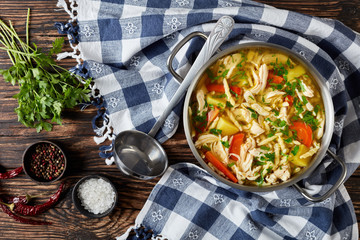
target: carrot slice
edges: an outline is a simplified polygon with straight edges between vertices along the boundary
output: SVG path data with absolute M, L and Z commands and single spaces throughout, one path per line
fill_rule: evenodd
M 207 85 L 206 86 L 207 90 L 210 92 L 214 91 L 215 92 L 221 93 L 225 93 L 225 90 L 224 85 L 220 84 L 209 84 Z M 242 91 L 240 87 L 234 86 L 229 86 L 230 90 L 234 92 L 235 94 L 232 95 L 238 94 L 236 95 L 240 95 Z
M 240 95 L 242 91 L 240 87 L 234 86 L 230 86 L 230 90 L 232 90 L 235 94 Z
M 207 151 L 205 154 L 205 158 L 210 162 L 220 171 L 225 174 L 225 176 L 229 178 L 232 181 L 236 183 L 238 182 L 238 180 L 227 167 L 222 164 L 212 153 L 213 152 Z
M 288 95 L 285 97 L 285 101 L 289 103 L 290 106 L 294 105 L 293 104 L 294 98 L 290 95 Z
M 295 130 L 297 133 L 297 139 L 306 146 L 309 147 L 311 146 L 313 138 L 312 134 L 312 130 L 310 126 L 309 126 L 303 122 L 299 121 L 293 122 L 293 125 L 289 127 L 291 130 Z
M 223 85 L 221 84 L 209 84 L 207 85 L 206 86 L 207 90 L 210 92 L 214 91 L 217 92 L 224 93 L 225 91 L 225 89 Z
M 240 152 L 241 146 L 243 143 L 244 138 L 245 134 L 243 133 L 238 133 L 234 135 L 233 136 L 233 137 L 231 145 L 229 149 L 229 153 L 234 153 L 232 154 L 240 155 Z M 230 158 L 236 161 L 238 160 L 235 156 L 231 155 Z
M 220 109 L 218 107 L 214 106 L 214 109 L 212 109 L 208 112 L 207 117 L 207 127 L 209 127 L 209 126 L 215 119 L 218 115 L 220 111 Z
M 284 79 L 282 76 L 277 76 L 279 75 L 274 74 L 274 71 L 269 71 L 268 76 L 268 80 L 270 80 L 270 83 L 280 84 L 281 83 L 285 80 Z

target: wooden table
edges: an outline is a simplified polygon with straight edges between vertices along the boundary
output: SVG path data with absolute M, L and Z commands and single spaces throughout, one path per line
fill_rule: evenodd
M 30 129 L 17 122 L 17 115 L 13 112 L 18 103 L 11 97 L 17 93 L 18 89 L 4 82 L 0 76 L 0 166 L 6 169 L 10 169 L 20 166 L 23 152 L 28 145 L 36 141 L 45 139 L 54 141 L 62 145 L 68 154 L 69 164 L 67 174 L 64 180 L 70 187 L 66 190 L 60 202 L 53 209 L 35 218 L 53 222 L 52 226 L 35 226 L 17 223 L 0 211 L 0 238 L 7 239 L 113 239 L 126 231 L 133 223 L 152 189 L 158 180 L 142 181 L 128 178 L 121 175 L 115 165 L 107 166 L 98 154 L 98 147 L 92 139 L 94 135 L 90 122 L 97 110 L 92 106 L 81 112 L 78 108 L 66 111 L 63 116 L 64 120 L 62 126 L 55 126 L 53 131 L 37 133 L 34 129 Z M 54 27 L 56 21 L 65 22 L 68 18 L 66 13 L 57 9 L 55 0 L 50 1 L 30 0 L 0 0 L 0 18 L 4 20 L 11 19 L 18 30 L 23 34 L 27 8 L 31 7 L 31 41 L 46 50 L 54 39 L 59 36 Z M 71 190 L 75 182 L 84 176 L 96 173 L 101 173 L 110 178 L 116 185 L 118 191 L 119 201 L 112 215 L 99 219 L 89 219 L 80 214 L 73 206 L 71 198 Z M 263 0 L 262 2 L 278 7 L 318 16 L 338 19 L 356 31 L 360 32 L 360 0 L 346 1 L 291 0 L 279 1 Z M 12 180 L 0 180 L 0 194 L 18 195 L 28 193 L 35 195 L 43 194 L 37 202 L 44 202 L 57 189 L 59 182 L 47 185 L 39 185 L 27 178 L 24 173 Z M 168 155 L 171 164 L 183 161 L 195 163 L 194 159 L 185 139 L 181 124 L 174 137 L 163 145 Z M 360 221 L 360 171 L 359 168 L 345 184 L 353 201 L 358 221 Z M 0 51 L 0 68 L 8 68 L 11 64 L 5 52 Z M 61 65 L 68 68 L 74 66 L 75 62 L 70 59 L 61 61 Z

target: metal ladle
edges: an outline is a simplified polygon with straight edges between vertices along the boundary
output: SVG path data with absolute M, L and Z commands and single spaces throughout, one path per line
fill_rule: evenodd
M 148 134 L 135 130 L 127 130 L 119 133 L 115 139 L 114 150 L 115 162 L 119 169 L 126 175 L 141 179 L 150 179 L 162 175 L 168 167 L 168 160 L 165 152 L 160 143 L 155 140 L 154 137 L 163 124 L 170 113 L 183 96 L 189 86 L 201 67 L 207 62 L 220 46 L 230 33 L 234 26 L 234 20 L 228 16 L 223 16 L 218 21 L 208 37 L 195 61 L 184 79 L 164 111 Z M 189 39 L 184 38 L 182 42 L 188 41 Z M 173 51 L 178 51 L 176 46 Z M 178 46 L 183 44 L 180 42 Z

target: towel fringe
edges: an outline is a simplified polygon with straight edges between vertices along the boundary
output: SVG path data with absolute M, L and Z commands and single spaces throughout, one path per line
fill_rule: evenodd
M 87 62 L 82 59 L 82 52 L 79 44 L 79 27 L 77 24 L 77 18 L 78 4 L 77 0 L 58 0 L 57 7 L 62 8 L 69 14 L 70 18 L 66 24 L 57 22 L 55 26 L 60 34 L 66 34 L 69 40 L 70 47 L 74 50 L 71 52 L 63 52 L 57 55 L 57 59 L 61 60 L 65 58 L 70 57 L 77 61 L 77 65 L 69 70 L 74 74 L 86 79 L 91 78 Z M 98 94 L 98 90 L 95 84 L 90 85 L 91 92 L 90 95 L 92 98 L 91 104 L 97 107 L 97 113 L 92 120 L 92 126 L 96 136 L 92 137 L 97 145 L 107 140 L 112 141 L 115 137 L 112 133 L 108 116 L 107 115 L 104 110 L 105 104 L 100 94 Z M 100 147 L 100 157 L 104 158 L 107 165 L 113 164 L 114 160 L 113 153 L 109 150 L 112 149 L 112 144 Z M 102 126 L 98 127 L 95 123 L 102 120 Z M 89 105 L 85 105 L 81 108 L 85 108 Z

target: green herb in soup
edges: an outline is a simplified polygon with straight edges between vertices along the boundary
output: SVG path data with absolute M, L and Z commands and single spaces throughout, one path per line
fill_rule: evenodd
M 224 57 L 218 60 L 206 70 L 194 92 L 189 109 L 191 118 L 192 134 L 195 146 L 203 158 L 213 170 L 232 181 L 240 184 L 261 186 L 277 184 L 289 180 L 292 176 L 308 166 L 319 149 L 321 140 L 324 130 L 325 116 L 321 96 L 313 78 L 303 65 L 283 52 L 268 48 L 247 48 Z

